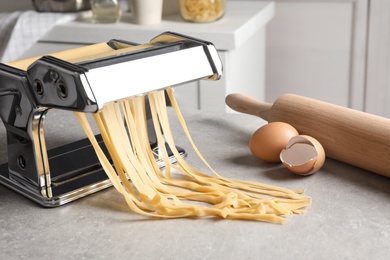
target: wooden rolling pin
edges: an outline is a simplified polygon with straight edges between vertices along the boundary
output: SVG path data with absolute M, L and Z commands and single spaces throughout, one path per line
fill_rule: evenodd
M 340 106 L 292 94 L 286 94 L 277 99 L 273 104 L 269 103 L 264 103 L 247 96 L 240 94 L 231 94 L 226 97 L 226 104 L 231 108 L 236 111 L 257 116 L 269 122 L 273 122 L 277 121 L 289 123 L 297 129 L 300 134 L 310 135 L 318 140 L 323 146 L 328 157 L 383 175 L 390 178 L 390 119 L 355 110 Z

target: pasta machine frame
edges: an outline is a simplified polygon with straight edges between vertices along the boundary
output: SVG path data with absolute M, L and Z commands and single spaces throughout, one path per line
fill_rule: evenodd
M 142 45 L 119 40 L 110 40 L 107 44 L 112 50 L 121 52 L 77 63 L 74 63 L 48 55 L 37 58 L 25 71 L 6 64 L 0 64 L 0 115 L 6 129 L 8 162 L 0 166 L 0 183 L 12 189 L 45 207 L 56 207 L 96 192 L 111 186 L 111 182 L 105 174 L 89 141 L 85 138 L 47 151 L 44 130 L 44 122 L 49 109 L 60 109 L 92 113 L 99 111 L 105 103 L 137 95 L 187 82 L 201 79 L 216 80 L 220 78 L 222 73 L 222 64 L 213 43 L 170 32 L 165 32 L 152 39 L 150 43 Z M 137 50 L 125 51 L 130 46 L 137 46 Z M 101 139 L 97 136 L 103 149 L 107 152 Z M 186 152 L 181 148 L 182 157 L 186 157 Z

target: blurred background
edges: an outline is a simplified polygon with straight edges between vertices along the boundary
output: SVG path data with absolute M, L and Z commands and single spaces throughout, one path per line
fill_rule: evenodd
M 284 93 L 294 93 L 318 99 L 383 116 L 390 117 L 390 106 L 386 104 L 390 97 L 390 1 L 384 0 L 275 0 L 275 15 L 266 26 L 266 38 L 265 83 L 266 87 L 265 100 L 271 102 Z M 32 1 L 27 0 L 0 1 L 0 13 L 6 13 L 33 9 Z M 175 2 L 175 0 L 166 0 L 164 4 Z M 128 1 L 123 1 L 126 8 Z M 246 0 L 250 1 L 262 1 L 260 0 Z M 226 10 L 227 16 L 230 10 Z

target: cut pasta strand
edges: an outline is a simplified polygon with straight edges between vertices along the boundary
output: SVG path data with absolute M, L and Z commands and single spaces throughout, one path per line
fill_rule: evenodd
M 265 184 L 226 178 L 214 171 L 201 154 L 194 144 L 174 96 L 173 88 L 166 88 L 167 92 L 174 111 L 193 149 L 200 159 L 211 171 L 212 175 L 203 173 L 193 168 L 180 154 L 176 147 L 170 126 L 165 97 L 164 90 L 151 92 L 148 96 L 159 152 L 155 152 L 151 148 L 148 136 L 145 102 L 144 96 L 130 98 L 106 104 L 103 109 L 93 115 L 112 160 L 113 166 L 98 144 L 85 114 L 76 112 L 76 116 L 94 147 L 99 160 L 113 185 L 124 197 L 131 210 L 137 213 L 152 217 L 165 218 L 204 217 L 208 216 L 232 219 L 252 220 L 276 223 L 285 223 L 288 215 L 302 213 L 307 206 L 311 204 L 311 198 L 303 194 L 302 190 L 296 191 Z M 164 161 L 164 170 L 159 167 L 157 159 Z M 171 162 L 169 158 L 171 152 L 175 158 L 175 163 Z M 169 146 L 170 154 L 165 146 Z

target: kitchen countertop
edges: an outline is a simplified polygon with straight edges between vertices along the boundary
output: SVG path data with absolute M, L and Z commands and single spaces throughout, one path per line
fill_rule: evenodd
M 321 170 L 312 176 L 306 177 L 294 175 L 279 164 L 265 163 L 253 157 L 248 148 L 248 141 L 252 133 L 266 122 L 247 115 L 186 111 L 184 115 L 195 142 L 202 153 L 216 171 L 225 176 L 272 184 L 292 189 L 306 189 L 306 193 L 312 197 L 313 203 L 305 214 L 288 217 L 289 221 L 282 225 L 251 221 L 225 220 L 212 218 L 194 219 L 152 220 L 131 212 L 122 197 L 113 187 L 57 208 L 47 209 L 37 205 L 0 184 L 0 259 L 191 259 L 387 259 L 390 252 L 390 179 L 329 159 Z M 49 112 L 45 127 L 49 146 L 53 147 L 84 136 L 72 113 L 54 110 Z M 5 161 L 6 138 L 3 124 L 0 122 L 0 161 Z M 178 145 L 188 149 L 184 136 L 174 122 L 173 127 Z M 189 148 L 189 156 L 187 160 L 198 169 L 204 170 Z

